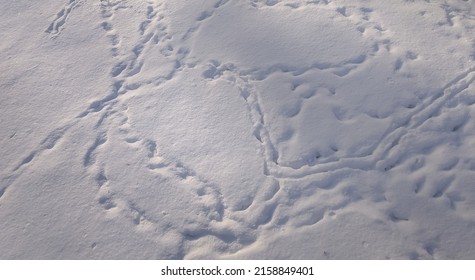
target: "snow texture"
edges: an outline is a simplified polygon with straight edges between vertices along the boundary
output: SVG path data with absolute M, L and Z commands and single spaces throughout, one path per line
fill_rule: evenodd
M 199 1 L 153 0 L 2 0 L 0 15 L 0 144 L 0 259 L 432 259 L 475 259 L 475 0 L 203 0 Z

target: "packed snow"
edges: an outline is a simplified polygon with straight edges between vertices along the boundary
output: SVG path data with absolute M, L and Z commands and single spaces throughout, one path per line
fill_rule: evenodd
M 0 12 L 0 259 L 475 259 L 475 0 L 467 0 L 119 0 L 2 0 Z

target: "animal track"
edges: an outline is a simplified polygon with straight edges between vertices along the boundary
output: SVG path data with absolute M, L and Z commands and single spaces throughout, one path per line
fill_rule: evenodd
M 105 210 L 108 210 L 117 206 L 112 200 L 113 198 L 110 196 L 103 196 L 99 198 L 99 203 L 103 206 Z
M 106 176 L 104 172 L 104 170 L 102 170 L 97 174 L 95 179 L 99 187 L 101 187 L 108 182 L 108 178 Z
M 88 149 L 84 157 L 83 165 L 86 167 L 89 166 L 95 162 L 95 154 L 97 149 L 107 141 L 107 137 L 105 133 L 100 133 L 97 137 L 92 145 Z
M 51 34 L 52 36 L 56 36 L 60 34 L 60 33 L 64 28 L 64 26 L 68 19 L 73 9 L 80 5 L 81 1 L 79 0 L 69 0 L 67 4 L 56 14 L 56 17 L 47 29 L 46 32 Z
M 445 193 L 450 186 L 453 181 L 454 181 L 455 177 L 453 175 L 446 178 L 444 178 L 437 182 L 434 186 L 434 191 L 432 197 L 437 198 L 438 198 L 445 194 Z
M 17 170 L 24 165 L 30 163 L 32 161 L 36 154 L 36 152 L 31 152 L 28 156 L 24 158 L 21 162 L 14 170 L 15 171 Z
M 14 172 L 18 170 L 23 166 L 33 161 L 33 159 L 41 154 L 46 150 L 50 150 L 54 148 L 57 143 L 64 135 L 74 124 L 74 122 L 71 123 L 63 126 L 53 130 L 49 134 L 40 144 L 34 151 L 30 152 L 28 156 L 23 159 L 19 165 L 13 170 Z

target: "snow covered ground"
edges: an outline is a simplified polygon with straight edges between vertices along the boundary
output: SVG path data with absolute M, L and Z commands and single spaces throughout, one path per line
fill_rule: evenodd
M 475 259 L 475 0 L 140 0 L 0 0 L 0 258 L 5 259 L 304 259 Z

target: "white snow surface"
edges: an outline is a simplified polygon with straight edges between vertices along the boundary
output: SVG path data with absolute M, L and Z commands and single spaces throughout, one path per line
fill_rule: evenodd
M 475 259 L 475 0 L 125 0 L 0 0 L 0 246 L 0 259 Z

